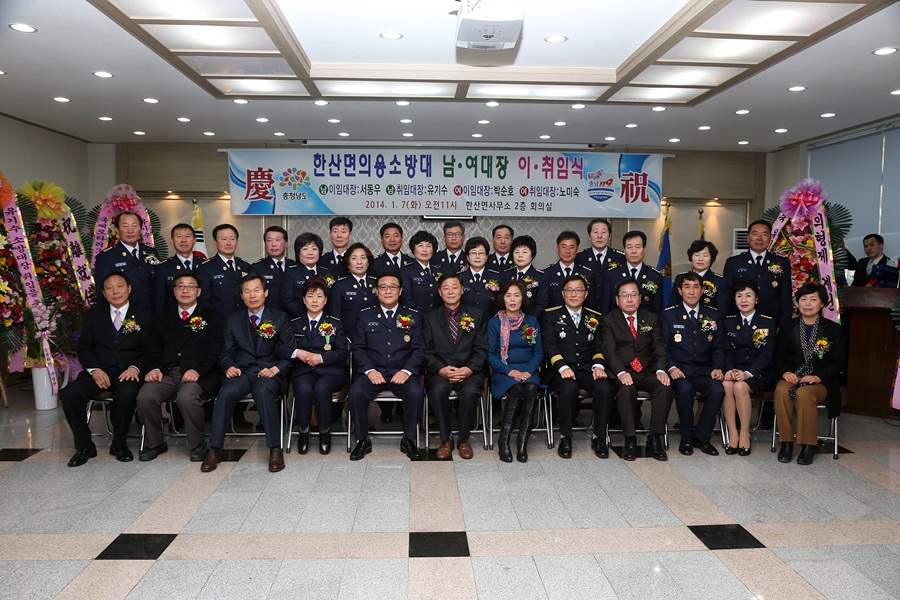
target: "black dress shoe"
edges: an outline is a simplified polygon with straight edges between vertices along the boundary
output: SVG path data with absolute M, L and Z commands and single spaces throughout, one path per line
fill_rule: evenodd
M 97 450 L 93 441 L 90 445 L 84 448 L 77 450 L 73 457 L 72 457 L 68 463 L 68 467 L 76 467 L 84 465 L 89 459 L 97 456 Z
M 705 454 L 713 456 L 718 456 L 719 454 L 718 450 L 709 442 L 705 442 L 695 439 L 692 442 L 694 447 L 699 449 Z
M 139 452 L 139 460 L 144 462 L 153 460 L 161 454 L 168 452 L 168 446 L 166 441 L 164 441 L 156 447 L 149 447 Z
M 572 454 L 572 446 L 571 439 L 567 437 L 563 436 L 560 440 L 558 448 L 558 455 L 562 458 L 566 459 L 571 458 Z
M 133 461 L 134 457 L 130 449 L 124 444 L 120 446 L 113 442 L 110 446 L 110 454 L 116 457 L 116 460 L 120 462 L 129 462 Z
M 790 463 L 792 459 L 794 442 L 782 442 L 780 450 L 778 456 L 778 461 L 784 463 Z
M 299 454 L 304 455 L 309 452 L 310 442 L 310 434 L 307 430 L 307 432 L 299 432 L 298 441 L 298 450 Z
M 637 455 L 636 442 L 636 438 L 630 437 L 625 439 L 622 454 L 622 459 L 628 461 L 634 461 Z
M 371 453 L 372 447 L 371 440 L 367 439 L 365 440 L 358 441 L 356 445 L 352 451 L 350 455 L 350 461 L 357 461 L 363 459 L 366 454 Z
M 691 442 L 681 442 L 679 445 L 679 451 L 682 455 L 689 456 L 693 455 L 693 446 Z
M 736 448 L 731 447 L 730 445 L 726 445 L 724 449 L 726 455 L 734 455 L 738 453 L 738 449 Z
M 420 460 L 422 456 L 421 450 L 417 446 L 415 441 L 408 439 L 404 438 L 401 442 L 400 446 L 400 450 L 406 454 L 410 460 Z
M 659 461 L 667 461 L 668 458 L 659 434 L 651 434 L 648 436 L 647 445 L 648 451 L 651 457 Z
M 320 454 L 325 455 L 329 454 L 331 449 L 331 434 L 330 430 L 325 432 L 320 432 L 319 437 L 319 450 Z
M 817 445 L 807 445 L 803 444 L 805 445 L 801 445 L 801 449 L 797 459 L 797 464 L 804 465 L 811 465 L 817 452 Z
M 190 462 L 202 462 L 206 456 L 208 450 L 207 446 L 205 442 L 202 442 L 192 449 L 190 453 Z
M 743 448 L 745 447 L 740 447 L 737 451 L 738 455 L 743 457 L 748 456 L 751 454 L 751 448 L 749 447 Z
M 600 438 L 601 437 L 597 437 L 592 439 L 592 448 L 595 454 L 598 458 L 605 459 L 609 458 L 609 448 L 605 440 Z

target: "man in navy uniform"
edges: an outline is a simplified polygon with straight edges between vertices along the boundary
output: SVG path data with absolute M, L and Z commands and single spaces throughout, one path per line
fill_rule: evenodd
M 353 226 L 352 222 L 348 217 L 340 216 L 331 219 L 329 223 L 329 231 L 333 249 L 326 253 L 322 253 L 318 262 L 319 266 L 323 267 L 336 278 L 346 276 L 348 273 L 343 261 L 343 256 L 351 242 Z
M 710 442 L 710 437 L 724 398 L 725 345 L 721 318 L 717 310 L 702 304 L 703 284 L 699 274 L 691 272 L 682 276 L 679 290 L 683 301 L 680 305 L 667 308 L 660 318 L 663 337 L 667 345 L 669 365 L 667 371 L 672 381 L 681 435 L 680 454 L 691 455 L 695 446 L 708 455 L 719 455 L 718 451 Z M 698 391 L 703 396 L 702 407 L 697 424 L 693 426 L 695 395 Z
M 780 326 L 788 321 L 792 316 L 791 283 L 791 267 L 788 259 L 768 251 L 771 240 L 771 225 L 764 220 L 756 220 L 749 225 L 748 236 L 749 250 L 728 258 L 724 266 L 725 289 L 729 295 L 729 308 L 732 313 L 736 310 L 732 291 L 735 281 L 745 279 L 753 281 L 759 288 L 757 310 L 772 317 Z
M 578 275 L 582 277 L 588 286 L 592 279 L 592 273 L 590 268 L 575 262 L 580 242 L 579 236 L 574 231 L 568 230 L 560 233 L 557 237 L 557 252 L 559 260 L 542 269 L 546 276 L 548 287 L 548 306 L 552 307 L 561 306 L 564 302 L 562 291 L 564 280 L 572 275 Z
M 141 241 L 141 233 L 144 219 L 129 210 L 115 216 L 114 221 L 119 240 L 115 245 L 97 254 L 94 270 L 95 281 L 103 282 L 107 275 L 114 272 L 125 274 L 131 286 L 131 295 L 128 303 L 134 308 L 145 308 L 153 312 L 154 308 L 156 267 L 160 264 L 156 250 Z M 98 306 L 108 307 L 107 301 L 101 289 L 97 289 Z
M 593 399 L 593 416 L 592 449 L 599 458 L 608 458 L 607 433 L 608 408 L 612 392 L 606 371 L 606 361 L 602 351 L 599 327 L 600 314 L 584 306 L 588 291 L 586 282 L 580 275 L 570 275 L 564 279 L 561 291 L 565 304 L 545 310 L 542 320 L 542 333 L 545 356 L 549 357 L 550 366 L 548 382 L 558 397 L 557 411 L 561 437 L 557 452 L 561 458 L 572 458 L 572 447 L 574 408 L 578 401 L 579 389 L 587 391 Z
M 494 250 L 489 256 L 486 264 L 487 268 L 501 273 L 514 267 L 510 253 L 512 242 L 515 236 L 513 228 L 506 224 L 499 224 L 492 229 L 492 241 Z
M 400 305 L 401 281 L 398 273 L 388 271 L 378 278 L 376 291 L 379 301 L 378 306 L 365 309 L 360 313 L 355 331 L 351 339 L 353 351 L 354 379 L 349 392 L 349 405 L 357 441 L 349 459 L 356 461 L 361 459 L 373 449 L 368 434 L 368 405 L 381 390 L 388 390 L 402 399 L 404 432 L 400 447 L 412 461 L 422 458 L 416 440 L 418 421 L 423 409 L 424 394 L 418 378 L 424 352 L 421 317 L 415 310 Z
M 443 234 L 444 242 L 446 247 L 438 253 L 437 249 L 431 260 L 431 265 L 435 272 L 442 273 L 458 272 L 466 267 L 466 258 L 463 251 L 465 240 L 465 229 L 463 225 L 460 221 L 453 220 L 443 223 Z
M 468 240 L 465 245 L 468 267 L 459 274 L 463 288 L 462 297 L 462 303 L 479 309 L 488 318 L 496 314 L 497 310 L 495 299 L 502 277 L 501 273 L 486 266 L 489 249 L 488 241 L 484 237 L 476 236 Z
M 625 257 L 625 263 L 607 271 L 605 287 L 606 304 L 601 304 L 600 312 L 605 314 L 611 310 L 614 305 L 615 291 L 618 283 L 628 278 L 632 279 L 638 284 L 641 297 L 641 309 L 657 314 L 661 313 L 664 307 L 663 288 L 663 278 L 659 272 L 643 262 L 646 246 L 646 236 L 643 231 L 628 231 L 623 237 L 623 245 Z
M 242 309 L 244 305 L 241 299 L 241 279 L 251 271 L 251 265 L 236 255 L 239 237 L 238 229 L 230 224 L 222 224 L 215 227 L 212 235 L 217 254 L 205 261 L 197 268 L 203 292 L 199 300 L 202 306 L 213 309 L 224 317 Z
M 413 263 L 413 258 L 402 252 L 403 240 L 403 229 L 398 223 L 388 222 L 381 226 L 380 231 L 380 236 L 381 242 L 384 252 L 373 261 L 369 270 L 372 276 L 377 277 L 383 272 L 389 270 L 395 270 L 399 272 L 402 268 Z
M 616 268 L 624 264 L 625 258 L 623 254 L 609 246 L 612 232 L 612 226 L 609 220 L 602 218 L 594 218 L 587 225 L 587 233 L 592 246 L 576 254 L 575 263 L 591 269 L 592 277 L 589 287 L 587 306 L 595 310 L 603 312 L 603 307 L 607 305 L 609 291 L 606 287 L 606 274 L 608 270 Z
M 281 290 L 286 269 L 296 263 L 286 255 L 288 238 L 286 230 L 279 226 L 270 226 L 265 230 L 264 239 L 266 257 L 260 259 L 251 265 L 251 271 L 260 275 L 266 280 L 266 286 L 269 294 L 266 303 L 267 307 L 283 310 L 281 302 Z
M 265 306 L 267 292 L 264 278 L 252 272 L 241 280 L 241 295 L 245 308 L 230 315 L 224 321 L 224 347 L 218 363 L 224 377 L 214 404 L 209 450 L 201 466 L 201 472 L 212 472 L 223 459 L 223 448 L 226 428 L 238 402 L 251 392 L 258 410 L 265 434 L 266 444 L 270 450 L 268 468 L 270 472 L 278 472 L 284 468 L 278 397 L 287 391 L 287 374 L 291 366 L 291 360 L 277 358 L 276 347 L 290 345 L 293 341 L 293 329 L 287 314 Z
M 193 249 L 196 242 L 196 237 L 193 227 L 185 223 L 178 223 L 171 229 L 171 240 L 176 253 L 157 267 L 155 287 L 155 294 L 154 309 L 159 314 L 169 311 L 174 311 L 177 304 L 175 296 L 175 282 L 179 275 L 185 272 L 195 272 L 204 258 L 195 255 Z

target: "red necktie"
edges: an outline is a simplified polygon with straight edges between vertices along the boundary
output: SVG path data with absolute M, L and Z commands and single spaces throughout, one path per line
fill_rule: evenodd
M 634 316 L 628 316 L 627 318 L 631 332 L 634 338 L 637 339 L 637 331 L 634 324 L 635 318 Z M 638 358 L 636 356 L 631 362 L 631 366 L 636 373 L 640 373 L 643 368 Z
M 187 321 L 189 317 L 189 313 L 185 310 L 183 310 L 181 314 L 181 317 L 183 321 Z
M 250 315 L 250 322 L 252 327 L 256 329 L 258 321 L 258 316 L 254 315 Z

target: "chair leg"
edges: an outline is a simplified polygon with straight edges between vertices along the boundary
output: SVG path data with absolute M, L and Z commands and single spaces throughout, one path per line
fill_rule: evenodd
M 837 418 L 834 418 L 831 420 L 832 424 L 832 435 L 834 442 L 833 460 L 837 460 L 839 458 L 838 449 L 838 427 Z
M 296 405 L 296 399 L 294 398 L 291 405 L 290 411 L 290 415 L 288 427 L 288 433 L 286 443 L 284 449 L 285 453 L 290 453 L 291 451 L 293 431 L 294 420 Z
M 773 423 L 772 437 L 771 446 L 771 452 L 776 452 L 776 441 L 778 433 L 777 422 L 777 415 L 775 415 Z
M 424 406 L 423 413 L 425 441 L 425 451 L 429 450 L 430 430 L 429 407 L 429 396 L 426 392 L 424 399 Z M 417 441 L 418 439 L 418 428 L 417 430 Z
M 548 449 L 554 448 L 555 444 L 553 426 L 552 427 L 553 417 L 552 402 L 550 394 L 545 391 L 543 395 L 543 403 L 545 407 L 545 422 L 547 430 L 548 445 Z
M 141 430 L 140 442 L 139 451 L 143 451 L 144 450 L 145 438 L 145 425 L 142 425 Z
M 721 409 L 718 413 L 718 417 L 722 439 L 723 447 L 728 446 L 730 441 L 726 425 Z

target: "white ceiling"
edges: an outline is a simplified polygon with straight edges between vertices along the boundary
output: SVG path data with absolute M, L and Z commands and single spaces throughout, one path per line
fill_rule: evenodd
M 900 45 L 900 4 L 890 0 L 824 2 L 753 0 L 523 0 L 525 21 L 517 49 L 505 51 L 464 50 L 455 47 L 456 1 L 447 0 L 1 0 L 0 17 L 0 113 L 91 142 L 286 142 L 293 140 L 328 143 L 457 143 L 536 145 L 606 144 L 613 149 L 639 148 L 768 151 L 860 126 L 900 118 L 900 69 L 900 54 L 873 56 L 875 48 Z M 38 28 L 35 34 L 16 33 L 6 24 L 22 22 Z M 543 38 L 553 33 L 570 37 L 564 44 L 548 44 Z M 389 30 L 403 33 L 401 40 L 386 41 L 377 34 Z M 101 69 L 115 76 L 104 80 L 91 74 Z M 788 92 L 792 85 L 806 86 L 805 92 Z M 500 100 L 498 107 L 486 107 L 486 100 Z M 317 107 L 312 101 L 323 98 L 330 104 Z M 572 102 L 583 102 L 587 107 L 574 111 Z

